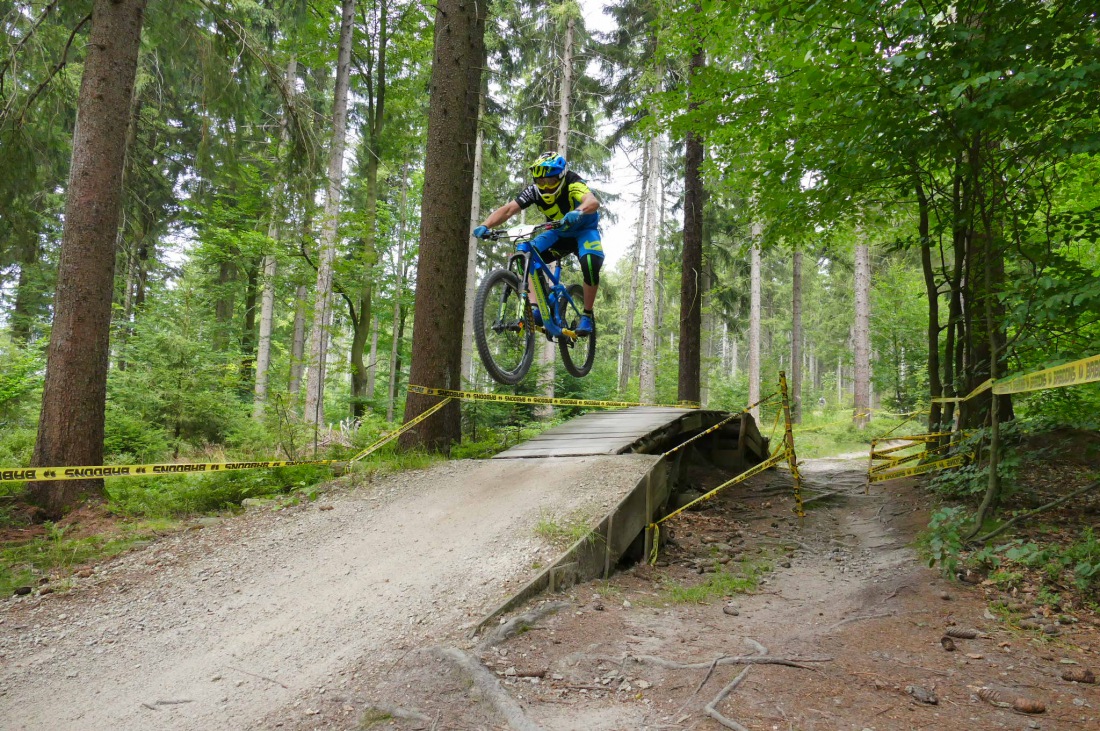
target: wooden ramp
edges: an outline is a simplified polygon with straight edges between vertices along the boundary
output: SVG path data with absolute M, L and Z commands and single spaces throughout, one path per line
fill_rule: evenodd
M 696 414 L 697 410 L 665 407 L 633 407 L 624 409 L 588 413 L 545 432 L 528 441 L 495 455 L 494 459 L 532 458 L 623 454 L 638 451 L 634 446 L 656 432 L 660 432 L 689 415 Z

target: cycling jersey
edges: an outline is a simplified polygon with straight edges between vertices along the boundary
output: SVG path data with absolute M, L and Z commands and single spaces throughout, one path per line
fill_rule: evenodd
M 548 221 L 560 220 L 567 212 L 577 209 L 584 198 L 590 191 L 585 180 L 573 171 L 566 171 L 564 184 L 552 204 L 548 205 L 544 202 L 537 185 L 532 184 L 520 192 L 515 201 L 521 209 L 525 209 L 535 204 Z

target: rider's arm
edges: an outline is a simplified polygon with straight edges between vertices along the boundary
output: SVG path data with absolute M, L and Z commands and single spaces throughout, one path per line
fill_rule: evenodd
M 520 212 L 521 208 L 515 200 L 511 200 L 497 209 L 486 218 L 482 225 L 490 229 L 494 228 L 505 222 L 515 215 Z
M 590 192 L 587 192 L 577 208 L 578 211 L 584 214 L 591 214 L 596 212 L 600 208 L 600 203 L 596 196 Z

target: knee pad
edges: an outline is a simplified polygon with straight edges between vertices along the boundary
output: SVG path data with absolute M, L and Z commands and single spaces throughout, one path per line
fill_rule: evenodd
M 581 269 L 584 283 L 591 286 L 597 286 L 599 283 L 599 273 L 603 262 L 603 258 L 589 254 L 584 256 L 580 260 Z

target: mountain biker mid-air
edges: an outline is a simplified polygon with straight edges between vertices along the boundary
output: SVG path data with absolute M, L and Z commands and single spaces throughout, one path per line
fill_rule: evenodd
M 589 336 L 594 330 L 593 306 L 598 289 L 599 275 L 604 257 L 598 224 L 600 203 L 579 175 L 569 169 L 566 159 L 555 152 L 549 152 L 540 156 L 529 168 L 534 182 L 512 200 L 495 210 L 472 234 L 478 238 L 484 238 L 489 230 L 502 224 L 524 209 L 535 204 L 548 221 L 561 221 L 561 227 L 544 232 L 531 242 L 547 264 L 558 261 L 568 254 L 575 254 L 580 262 L 583 280 L 583 314 L 575 331 L 578 336 Z M 531 292 L 532 312 L 536 324 L 542 326 L 542 317 Z

